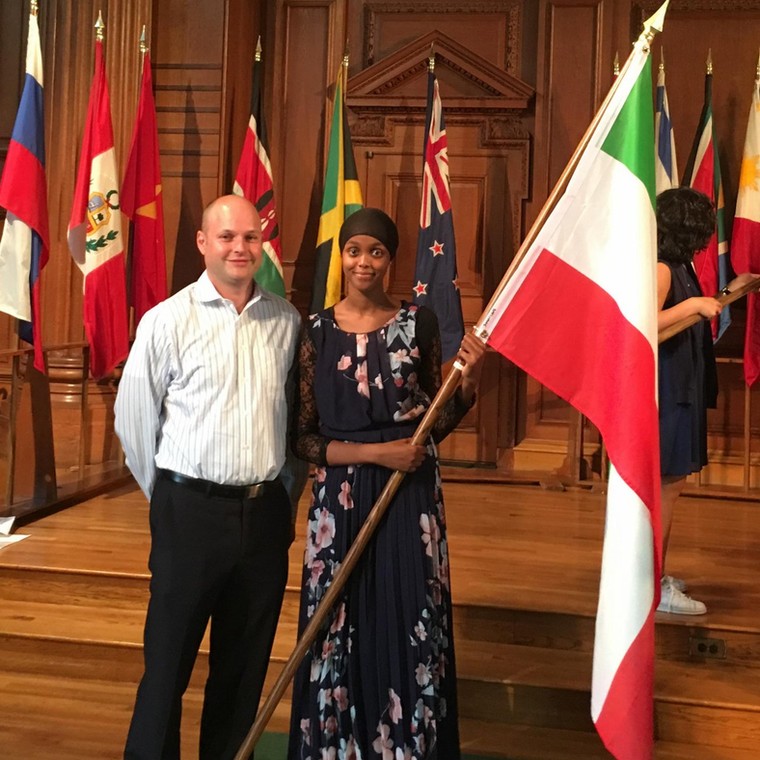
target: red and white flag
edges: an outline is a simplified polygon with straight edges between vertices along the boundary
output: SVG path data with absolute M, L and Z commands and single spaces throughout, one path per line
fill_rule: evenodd
M 653 93 L 648 43 L 642 34 L 618 79 L 565 191 L 509 279 L 474 330 L 488 333 L 487 343 L 585 414 L 601 430 L 611 462 L 595 643 L 591 711 L 598 733 L 615 757 L 636 760 L 652 757 L 653 739 L 654 612 L 659 601 L 659 437 L 657 404 L 656 243 Z
M 145 312 L 167 297 L 167 284 L 164 235 L 162 186 L 155 105 L 153 95 L 150 56 L 147 50 L 144 55 L 141 88 L 137 114 L 121 195 L 122 210 L 132 221 L 130 273 L 130 303 L 134 309 L 134 323 L 135 329 Z
M 128 330 L 125 264 L 119 194 L 110 106 L 102 41 L 95 42 L 95 68 L 68 232 L 68 243 L 72 256 L 84 275 L 83 321 L 90 348 L 90 373 L 95 378 L 101 378 L 110 373 L 128 354 Z
M 749 272 L 760 273 L 760 61 L 758 61 L 758 74 L 755 80 L 744 147 L 732 237 L 731 254 L 733 269 L 738 273 Z M 752 386 L 760 376 L 760 295 L 751 292 L 748 299 L 744 355 L 744 372 L 746 385 Z

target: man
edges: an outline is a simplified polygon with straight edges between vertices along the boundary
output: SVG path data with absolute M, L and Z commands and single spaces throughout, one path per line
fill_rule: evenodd
M 131 470 L 150 503 L 151 547 L 149 566 L 152 574 L 144 640 L 145 671 L 139 687 L 124 756 L 133 760 L 179 758 L 181 703 L 207 623 L 211 619 L 211 643 L 200 736 L 200 759 L 232 759 L 252 723 L 260 697 L 285 586 L 292 514 L 301 491 L 294 487 L 290 500 L 279 475 L 285 464 L 288 410 L 286 383 L 295 356 L 300 317 L 291 304 L 255 285 L 254 276 L 262 257 L 261 221 L 253 205 L 239 196 L 223 196 L 207 206 L 196 242 L 206 264 L 200 279 L 149 311 L 142 319 L 121 380 L 116 403 L 116 429 Z

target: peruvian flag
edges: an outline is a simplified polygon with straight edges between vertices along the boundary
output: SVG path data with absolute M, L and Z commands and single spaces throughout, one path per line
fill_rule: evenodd
M 705 77 L 704 103 L 698 127 L 684 174 L 683 183 L 705 194 L 714 204 L 716 211 L 716 229 L 706 248 L 694 255 L 694 265 L 704 296 L 715 296 L 730 280 L 728 256 L 728 243 L 725 227 L 725 206 L 720 165 L 715 134 L 712 106 L 712 73 L 707 73 Z M 718 319 L 712 321 L 713 339 L 717 341 L 731 323 L 730 308 L 725 306 Z
M 124 214 L 132 220 L 132 227 L 130 267 L 130 303 L 134 309 L 134 325 L 138 325 L 145 312 L 167 297 L 167 289 L 163 213 L 162 181 L 161 176 L 155 105 L 153 95 L 150 56 L 148 51 L 144 54 L 141 88 L 137 115 L 121 195 L 121 204 Z
M 90 346 L 90 373 L 96 379 L 108 374 L 128 355 L 128 329 L 125 266 L 119 194 L 110 106 L 102 42 L 95 42 L 95 72 L 91 89 L 83 142 L 68 232 L 68 244 L 72 255 L 84 278 L 83 320 L 86 336 Z
M 249 121 L 233 188 L 233 192 L 250 200 L 256 207 L 261 218 L 263 246 L 262 264 L 256 274 L 256 280 L 262 287 L 283 297 L 285 293 L 279 228 L 276 213 L 273 188 L 272 172 L 268 154 L 268 142 L 262 107 L 260 47 L 258 45 L 253 67 L 253 86 Z
M 7 211 L 0 246 L 0 310 L 19 320 L 18 330 L 20 338 L 34 345 L 34 366 L 41 372 L 45 371 L 44 355 L 42 349 L 40 310 L 40 274 L 49 257 L 49 235 L 45 162 L 43 70 L 37 14 L 31 13 L 29 19 L 25 81 L 0 184 L 0 203 Z
M 731 256 L 734 270 L 738 273 L 749 272 L 760 273 L 760 73 L 755 80 L 744 147 L 732 237 L 732 249 Z M 748 301 L 744 356 L 744 372 L 746 385 L 752 386 L 760 375 L 760 295 L 750 292 Z
M 618 79 L 565 191 L 475 330 L 486 330 L 488 344 L 585 414 L 601 431 L 611 462 L 595 642 L 591 713 L 599 734 L 614 757 L 635 760 L 652 757 L 653 737 L 654 612 L 659 599 L 660 489 L 657 393 L 656 250 L 654 136 L 652 76 L 648 44 L 642 34 Z

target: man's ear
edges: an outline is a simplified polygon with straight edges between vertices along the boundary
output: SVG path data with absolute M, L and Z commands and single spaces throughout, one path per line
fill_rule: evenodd
M 206 254 L 204 250 L 206 242 L 206 237 L 203 230 L 198 230 L 196 234 L 196 244 L 202 256 Z

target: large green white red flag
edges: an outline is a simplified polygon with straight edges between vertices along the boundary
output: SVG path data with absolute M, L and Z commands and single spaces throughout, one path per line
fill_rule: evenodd
M 760 272 L 760 64 L 759 60 L 746 134 L 732 236 L 731 255 L 733 267 L 736 272 Z M 751 292 L 748 299 L 744 355 L 744 374 L 747 385 L 752 386 L 760 376 L 760 295 Z
M 636 760 L 652 757 L 653 739 L 654 612 L 659 600 L 659 444 L 657 400 L 656 247 L 653 91 L 649 43 L 642 34 L 598 117 L 598 122 L 564 192 L 510 278 L 474 330 L 488 333 L 487 343 L 585 414 L 601 430 L 611 462 L 595 643 L 591 711 L 598 733 L 615 757 Z
M 102 41 L 95 42 L 95 72 L 92 85 L 68 232 L 68 243 L 73 259 L 82 272 L 84 280 L 83 317 L 86 336 L 90 347 L 90 373 L 95 378 L 105 377 L 128 353 L 128 330 L 125 263 L 119 196 L 119 185 L 115 159 L 114 142 Z

